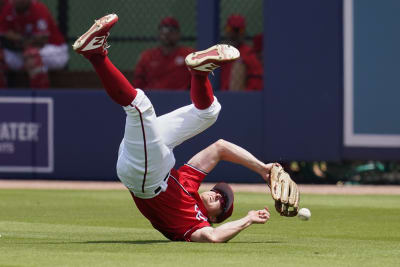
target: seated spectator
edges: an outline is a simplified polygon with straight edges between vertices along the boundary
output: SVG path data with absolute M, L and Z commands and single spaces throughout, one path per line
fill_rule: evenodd
M 30 86 L 33 88 L 49 88 L 48 70 L 64 68 L 68 60 L 68 47 L 54 20 L 46 6 L 41 2 L 34 0 L 10 0 L 3 8 L 0 15 L 0 34 L 2 43 L 4 60 L 5 66 L 9 69 L 14 71 L 27 70 L 30 80 Z
M 178 21 L 172 17 L 167 17 L 162 19 L 159 25 L 159 37 L 160 45 L 154 48 L 148 49 L 141 54 L 138 62 L 135 68 L 133 83 L 134 87 L 144 89 L 159 89 L 182 90 L 186 90 L 190 88 L 191 75 L 185 64 L 185 57 L 190 53 L 194 52 L 194 48 L 181 46 L 179 45 L 180 37 L 180 27 Z
M 243 16 L 236 14 L 232 14 L 228 19 L 225 27 L 226 41 L 229 44 L 237 48 L 241 54 L 240 60 L 224 65 L 221 69 L 221 90 L 244 90 L 248 91 L 253 90 L 261 90 L 263 87 L 263 68 L 261 63 L 254 52 L 251 46 L 247 45 L 244 41 L 246 24 L 245 18 Z

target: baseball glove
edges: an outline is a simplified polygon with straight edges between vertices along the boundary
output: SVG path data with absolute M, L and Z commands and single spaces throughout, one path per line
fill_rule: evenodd
M 270 174 L 270 183 L 268 184 L 270 188 L 272 197 L 275 202 L 275 207 L 277 211 L 282 216 L 292 217 L 298 214 L 300 195 L 297 185 L 291 178 L 288 173 L 284 171 L 280 165 L 277 164 L 272 167 Z M 293 209 L 289 210 L 290 207 L 293 207 Z

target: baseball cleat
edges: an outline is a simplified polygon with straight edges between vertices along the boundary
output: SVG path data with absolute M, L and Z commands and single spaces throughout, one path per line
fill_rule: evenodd
M 237 59 L 240 57 L 240 52 L 234 47 L 230 45 L 223 44 L 219 44 L 211 47 L 205 50 L 192 53 L 188 55 L 185 59 L 186 64 L 190 69 L 202 72 L 211 72 L 217 68 L 227 63 Z
M 118 16 L 115 14 L 109 14 L 95 21 L 95 22 L 89 30 L 77 39 L 73 45 L 73 48 L 76 52 L 85 56 L 95 54 L 107 55 L 107 48 L 109 47 L 107 43 L 107 39 L 109 35 L 109 31 L 114 25 L 118 20 Z

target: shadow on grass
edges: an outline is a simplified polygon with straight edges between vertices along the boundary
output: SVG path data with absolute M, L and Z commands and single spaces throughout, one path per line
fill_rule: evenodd
M 287 242 L 281 241 L 250 241 L 252 242 L 246 241 L 234 241 L 230 242 L 227 243 L 231 244 L 282 244 Z
M 75 242 L 73 243 L 90 244 L 140 244 L 148 244 L 165 243 L 169 243 L 173 241 L 167 240 L 131 240 L 133 241 L 125 240 L 99 240 L 97 241 L 91 241 L 79 242 Z
M 122 241 L 114 240 L 116 241 L 110 240 L 106 240 L 108 241 L 91 241 L 79 242 L 75 242 L 73 243 L 84 244 L 132 244 L 141 245 L 152 244 L 171 243 L 175 243 L 180 241 L 160 240 L 140 240 L 128 241 L 126 240 Z M 278 244 L 285 243 L 287 242 L 277 241 L 257 241 L 251 242 L 241 241 L 235 242 L 230 241 L 232 242 L 227 242 L 227 244 Z
M 127 240 L 98 240 L 96 241 L 84 241 L 78 242 L 70 241 L 72 242 L 67 241 L 53 242 L 29 242 L 17 243 L 20 244 L 33 244 L 38 245 L 42 244 L 47 245 L 55 245 L 76 244 L 130 244 L 143 245 L 150 244 L 165 243 L 169 243 L 173 241 L 165 240 L 131 240 L 133 241 Z
M 26 243 L 19 243 L 22 244 L 47 244 L 60 245 L 69 243 L 70 244 L 123 244 L 144 245 L 152 244 L 171 243 L 179 242 L 181 241 L 159 240 L 131 240 L 133 241 L 125 240 L 98 240 L 96 241 L 92 241 L 70 242 L 48 242 Z M 231 241 L 223 244 L 278 244 L 285 243 L 287 242 L 279 241 L 250 241 L 252 242 L 244 241 Z

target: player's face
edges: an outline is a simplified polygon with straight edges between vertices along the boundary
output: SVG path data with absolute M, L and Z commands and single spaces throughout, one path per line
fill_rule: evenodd
M 159 34 L 160 42 L 165 46 L 175 46 L 178 42 L 180 38 L 180 35 L 179 30 L 173 27 L 169 27 L 163 26 L 159 28 Z
M 232 29 L 228 27 L 225 30 L 226 41 L 227 43 L 237 47 L 243 42 L 244 34 L 244 29 Z
M 207 191 L 205 192 L 204 192 L 200 195 L 207 210 L 208 214 L 209 217 L 212 222 L 215 222 L 217 216 L 222 212 L 220 199 L 221 201 L 222 196 L 220 193 L 212 191 Z

